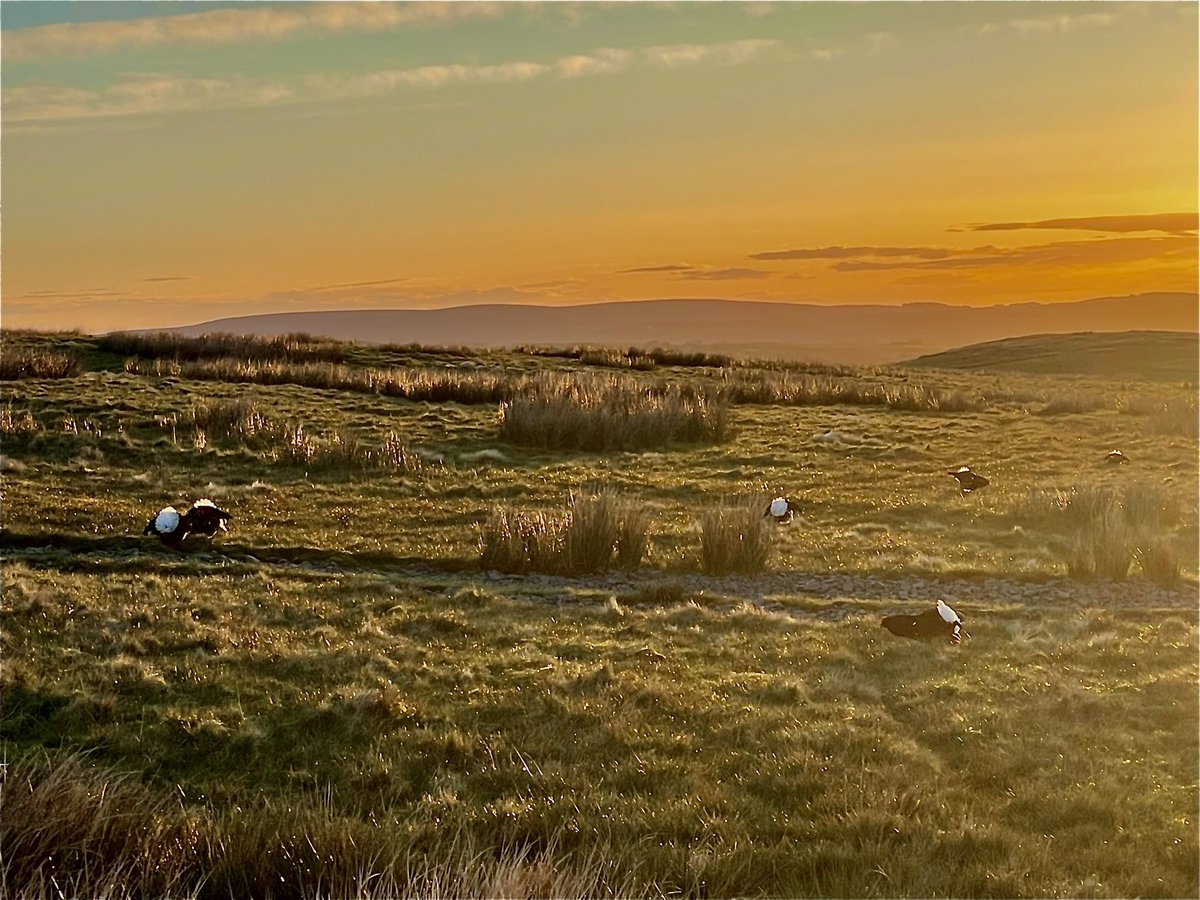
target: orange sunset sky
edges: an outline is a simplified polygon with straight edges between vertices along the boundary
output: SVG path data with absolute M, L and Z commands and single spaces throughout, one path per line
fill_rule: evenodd
M 675 297 L 842 303 L 941 302 L 971 306 L 1197 288 L 1197 3 L 1181 3 L 384 3 L 6 2 L 0 4 L 2 35 L 2 314 L 5 327 L 113 329 L 182 325 L 230 315 L 324 309 L 441 307 L 486 302 L 551 304 Z

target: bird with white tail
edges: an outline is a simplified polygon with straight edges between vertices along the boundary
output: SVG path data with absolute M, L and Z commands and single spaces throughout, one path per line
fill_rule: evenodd
M 935 607 L 916 615 L 895 615 L 882 618 L 880 625 L 894 635 L 916 639 L 946 637 L 951 643 L 958 644 L 964 636 L 970 637 L 963 629 L 963 620 L 955 610 L 939 598 Z
M 194 502 L 191 508 L 181 515 L 174 506 L 168 506 L 160 510 L 146 525 L 143 534 L 157 536 L 163 544 L 174 549 L 181 549 L 184 539 L 190 534 L 196 534 L 212 537 L 220 531 L 228 531 L 226 523 L 233 518 L 229 513 L 221 509 L 210 499 L 204 498 Z

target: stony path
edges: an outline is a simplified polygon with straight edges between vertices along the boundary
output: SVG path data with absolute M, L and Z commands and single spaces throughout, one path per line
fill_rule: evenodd
M 515 576 L 487 573 L 460 576 L 463 581 L 484 584 L 506 593 L 551 593 L 556 589 L 608 591 L 618 597 L 636 603 L 640 595 L 651 599 L 656 585 L 676 588 L 685 595 L 748 601 L 767 608 L 793 607 L 796 600 L 815 600 L 828 609 L 809 611 L 813 614 L 836 619 L 869 610 L 862 603 L 870 600 L 869 611 L 910 608 L 914 604 L 932 603 L 941 598 L 950 603 L 1077 605 L 1081 607 L 1174 609 L 1200 611 L 1200 592 L 1195 585 L 1182 583 L 1173 588 L 1164 588 L 1137 578 L 1119 583 L 1083 583 L 1066 578 L 1032 581 L 991 577 L 972 579 L 957 577 L 884 576 L 861 573 L 831 573 L 777 572 L 753 576 L 709 576 L 693 573 L 670 574 L 657 572 L 571 578 L 537 575 Z
M 660 606 L 692 599 L 719 606 L 747 602 L 765 609 L 785 611 L 793 615 L 837 619 L 856 614 L 903 611 L 942 599 L 953 605 L 1066 605 L 1120 609 L 1172 609 L 1200 613 L 1200 591 L 1192 582 L 1165 589 L 1136 577 L 1120 583 L 1083 583 L 1065 577 L 1036 580 L 995 577 L 931 576 L 780 571 L 751 576 L 710 576 L 694 572 L 643 570 L 589 576 L 509 575 L 480 571 L 472 566 L 368 554 L 361 555 L 308 548 L 254 548 L 217 543 L 200 551 L 176 555 L 133 539 L 67 539 L 50 535 L 0 536 L 0 548 L 6 561 L 20 561 L 36 569 L 66 566 L 76 571 L 153 571 L 165 573 L 182 566 L 192 574 L 230 571 L 230 567 L 383 577 L 395 583 L 409 580 L 450 590 L 470 583 L 516 598 L 549 603 L 603 603 L 613 596 L 624 605 Z

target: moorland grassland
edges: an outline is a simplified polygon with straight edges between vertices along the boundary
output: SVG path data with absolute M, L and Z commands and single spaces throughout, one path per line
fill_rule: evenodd
M 0 894 L 16 897 L 373 897 L 566 896 L 1193 897 L 1197 895 L 1197 419 L 1195 383 L 1034 374 L 807 366 L 648 350 L 467 350 L 338 344 L 299 336 L 275 341 L 5 332 L 0 356 L 3 522 Z M 140 532 L 159 507 L 210 497 L 234 515 L 230 533 L 172 550 Z M 940 597 L 962 613 L 970 637 L 957 646 L 897 639 L 879 627 L 880 615 L 924 609 Z M 777 493 L 798 501 L 800 515 L 782 527 L 760 514 Z M 967 463 L 992 482 L 965 497 L 945 471 Z M 1131 461 L 1105 463 L 1113 447 Z

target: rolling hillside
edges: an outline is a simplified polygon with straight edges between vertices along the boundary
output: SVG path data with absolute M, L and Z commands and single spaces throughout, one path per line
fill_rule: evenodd
M 429 310 L 361 310 L 297 312 L 219 319 L 172 330 L 187 335 L 222 332 L 269 337 L 296 332 L 361 342 L 480 347 L 508 347 L 526 345 L 659 346 L 718 352 L 753 358 L 783 358 L 858 364 L 891 363 L 984 340 L 995 340 L 1028 334 L 1077 332 L 1082 324 L 1097 332 L 1126 331 L 1135 328 L 1197 332 L 1197 297 L 1190 293 L 1150 293 L 1069 303 L 1028 303 L 989 307 L 958 307 L 935 303 L 892 305 L 833 306 L 718 300 L 669 299 L 559 307 L 516 305 L 481 305 Z
M 1196 333 L 1153 331 L 1132 331 L 1120 333 L 1039 334 L 974 344 L 906 361 L 903 365 L 922 368 L 1017 371 L 1038 374 L 1076 374 L 1158 381 L 1196 381 L 1200 362 L 1200 342 Z

